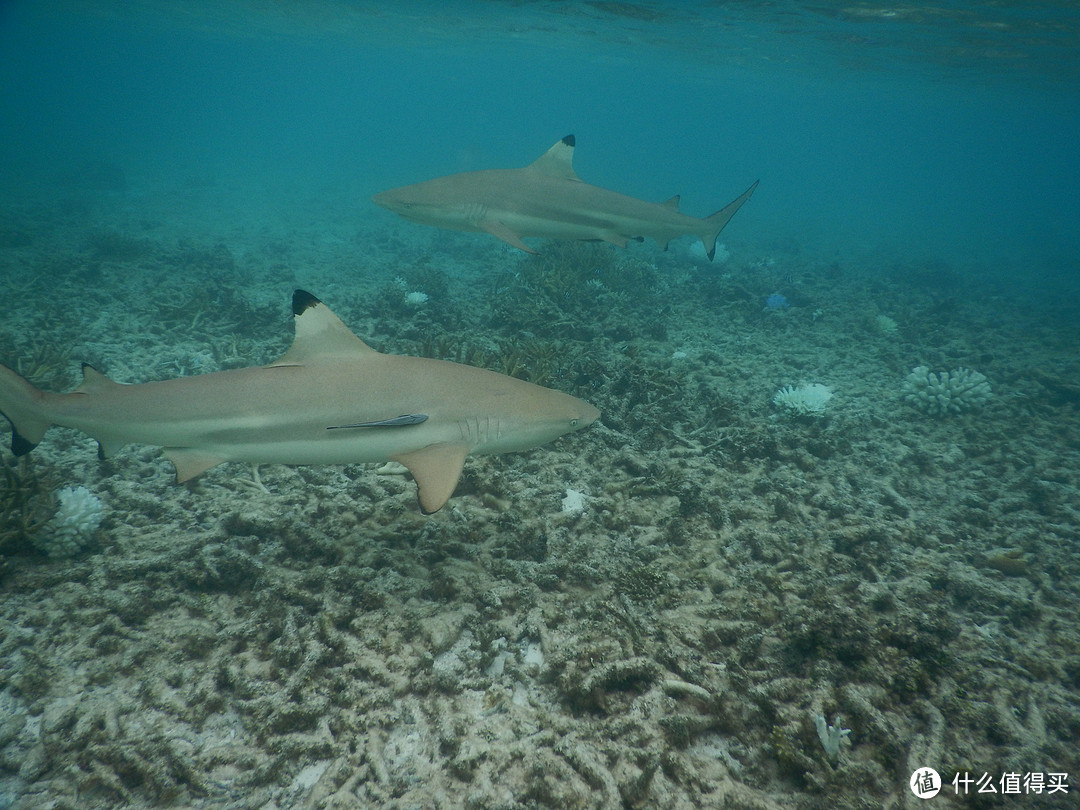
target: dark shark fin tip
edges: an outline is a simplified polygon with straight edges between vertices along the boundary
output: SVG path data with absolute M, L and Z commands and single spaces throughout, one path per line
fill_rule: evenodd
M 298 289 L 293 292 L 292 306 L 294 316 L 300 316 L 309 309 L 321 303 L 318 298 L 306 291 Z
M 574 134 L 569 134 L 561 139 L 562 143 L 573 148 L 576 144 L 576 140 Z
M 28 454 L 36 447 L 36 443 L 32 442 L 24 437 L 14 430 L 13 425 L 13 432 L 11 442 L 11 450 L 15 456 L 22 456 Z

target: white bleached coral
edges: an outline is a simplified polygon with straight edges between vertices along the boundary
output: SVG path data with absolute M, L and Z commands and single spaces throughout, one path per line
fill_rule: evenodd
M 850 729 L 842 728 L 839 716 L 835 717 L 835 725 L 829 725 L 824 716 L 815 714 L 813 718 L 818 737 L 830 760 L 834 762 L 838 759 L 841 744 L 847 736 L 851 733 Z
M 774 396 L 772 401 L 776 405 L 790 410 L 801 415 L 823 416 L 832 394 L 827 386 L 815 383 L 801 385 L 797 387 L 787 386 L 779 390 Z
M 902 392 L 906 402 L 933 416 L 956 414 L 982 407 L 990 398 L 992 391 L 986 377 L 980 373 L 966 368 L 962 368 L 947 372 L 931 372 L 927 366 L 917 366 L 905 380 Z
M 561 503 L 563 514 L 578 514 L 584 511 L 586 502 L 590 497 L 579 491 L 567 487 L 565 497 L 563 497 Z
M 83 486 L 73 488 L 67 487 L 56 492 L 60 505 L 54 517 L 46 523 L 35 539 L 35 545 L 48 556 L 57 558 L 72 556 L 78 553 L 88 546 L 93 535 L 100 525 L 103 515 L 103 507 L 100 499 Z

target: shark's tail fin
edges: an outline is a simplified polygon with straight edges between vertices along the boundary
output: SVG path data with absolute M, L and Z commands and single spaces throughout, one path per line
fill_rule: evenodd
M 49 420 L 43 415 L 43 403 L 44 393 L 14 371 L 0 364 L 0 413 L 10 422 L 12 429 L 11 448 L 16 457 L 30 452 L 41 439 L 50 424 Z
M 706 227 L 699 235 L 703 243 L 709 259 L 713 259 L 715 252 L 716 239 L 731 218 L 750 197 L 758 185 L 756 180 L 745 192 L 722 209 L 705 219 Z

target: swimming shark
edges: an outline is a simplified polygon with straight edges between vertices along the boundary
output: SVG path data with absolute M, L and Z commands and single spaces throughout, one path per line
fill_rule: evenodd
M 371 201 L 415 222 L 461 231 L 490 233 L 513 247 L 536 254 L 522 239 L 528 237 L 608 242 L 624 248 L 630 239 L 654 238 L 666 248 L 671 239 L 688 234 L 698 235 L 710 260 L 714 257 L 717 236 L 758 186 L 756 180 L 743 194 L 711 216 L 701 219 L 679 213 L 679 195 L 657 205 L 583 182 L 572 167 L 575 137 L 568 134 L 530 165 L 519 169 L 497 169 L 460 173 L 380 192 Z
M 71 394 L 44 393 L 12 370 L 0 364 L 0 412 L 12 425 L 11 449 L 17 456 L 30 452 L 52 424 L 78 429 L 97 440 L 103 458 L 129 443 L 162 446 L 181 483 L 227 461 L 308 465 L 398 461 L 410 471 L 417 485 L 420 508 L 427 515 L 440 509 L 453 494 L 467 455 L 512 452 L 533 448 L 590 425 L 601 415 L 595 407 L 573 396 L 480 368 L 434 359 L 379 353 L 362 341 L 320 300 L 299 289 L 293 295 L 295 338 L 287 353 L 269 365 L 131 385 L 119 384 L 85 364 L 83 381 Z

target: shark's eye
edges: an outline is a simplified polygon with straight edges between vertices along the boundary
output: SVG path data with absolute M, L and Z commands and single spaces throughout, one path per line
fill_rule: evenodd
M 570 426 L 572 427 L 576 427 L 579 423 L 579 419 L 575 418 L 570 420 Z

